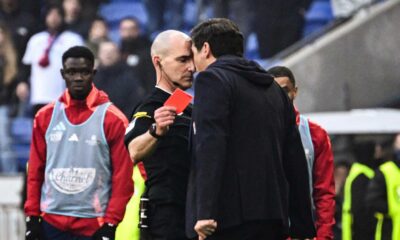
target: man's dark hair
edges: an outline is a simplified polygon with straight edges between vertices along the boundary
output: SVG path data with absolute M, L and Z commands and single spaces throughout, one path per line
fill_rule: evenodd
M 341 167 L 343 167 L 349 170 L 351 166 L 351 164 L 348 160 L 340 159 L 342 160 L 338 160 L 334 163 L 334 167 L 336 168 Z
M 64 53 L 62 57 L 62 61 L 63 65 L 68 58 L 83 58 L 89 61 L 90 62 L 92 67 L 94 66 L 94 56 L 92 52 L 86 47 L 80 46 L 75 46 L 70 48 L 65 52 Z
M 53 3 L 51 3 L 46 6 L 46 7 L 42 9 L 42 16 L 44 21 L 50 12 L 55 9 L 56 10 L 57 10 L 62 17 L 63 20 L 65 16 L 65 12 L 61 4 Z
M 243 55 L 243 36 L 238 27 L 235 23 L 228 19 L 222 18 L 212 18 L 201 23 L 196 26 L 192 29 L 191 34 L 192 41 L 197 50 L 201 50 L 205 42 L 208 42 L 213 56 L 217 58 L 223 55 L 234 55 L 242 57 Z
M 270 68 L 267 72 L 276 78 L 279 77 L 288 77 L 293 86 L 296 87 L 296 81 L 294 76 L 292 72 L 289 68 L 282 66 L 277 66 Z
M 55 10 L 60 14 L 62 21 L 61 25 L 59 27 L 58 32 L 60 33 L 64 31 L 66 26 L 65 27 L 65 22 L 64 20 L 65 16 L 65 12 L 62 6 L 62 5 L 55 3 L 50 3 L 49 5 L 45 7 L 42 11 L 42 18 L 43 26 L 45 29 L 47 28 L 46 21 L 47 16 L 49 15 L 51 11 Z
M 353 146 L 353 150 L 354 156 L 357 162 L 359 162 L 363 164 L 365 164 L 371 167 L 374 167 L 375 149 L 376 143 L 373 141 L 368 141 L 360 143 L 359 143 Z
M 135 22 L 139 27 L 141 23 L 140 23 L 139 19 L 133 16 L 125 16 L 127 17 L 123 17 L 120 21 L 120 23 L 124 21 L 130 21 Z
M 91 20 L 92 23 L 96 21 L 100 21 L 106 23 L 107 26 L 107 22 L 105 18 L 99 15 L 97 15 L 97 17 L 96 15 L 92 21 Z

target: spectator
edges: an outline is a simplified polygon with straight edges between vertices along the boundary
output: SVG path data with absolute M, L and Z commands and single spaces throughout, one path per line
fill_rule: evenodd
M 394 142 L 393 147 L 393 159 L 398 160 L 400 160 L 400 135 L 397 135 Z
M 335 192 L 337 196 L 343 195 L 341 196 L 343 197 L 344 184 L 349 172 L 350 168 L 350 164 L 346 160 L 342 160 L 335 163 L 334 175 L 335 181 Z
M 33 15 L 32 16 L 35 20 L 35 22 L 39 22 L 41 17 L 41 11 L 46 3 L 42 0 L 41 0 L 41 4 L 37 4 L 39 3 L 36 1 L 23 1 L 23 5 L 21 7 L 24 12 L 29 13 L 29 15 Z M 11 0 L 13 1 L 15 0 Z M 18 0 L 20 1 L 22 0 Z
M 11 35 L 7 27 L 4 23 L 0 22 L 0 173 L 16 173 L 18 169 L 18 163 L 15 154 L 12 150 L 11 145 L 12 140 L 10 134 L 10 120 L 9 116 L 10 112 L 10 104 L 11 96 L 15 90 L 17 73 L 18 69 L 17 64 L 17 53 L 13 45 Z
M 347 161 L 343 160 L 342 161 L 338 161 L 335 165 L 334 173 L 335 183 L 335 194 L 336 192 L 335 201 L 336 202 L 335 209 L 335 224 L 333 229 L 334 233 L 334 239 L 337 240 L 341 240 L 342 238 L 342 207 L 344 195 L 344 184 L 349 172 L 350 166 L 350 165 Z
M 106 22 L 104 18 L 99 17 L 95 19 L 94 19 L 89 30 L 88 39 L 86 43 L 87 47 L 93 52 L 96 58 L 98 57 L 98 52 L 99 44 L 102 42 L 107 41 L 109 40 L 108 31 L 108 27 Z M 96 63 L 96 67 L 98 65 L 97 61 Z
M 297 41 L 301 39 L 305 20 L 305 15 L 312 1 L 313 0 L 288 0 L 284 1 L 280 0 L 257 0 L 255 6 L 257 6 L 255 13 L 255 30 L 257 37 L 260 56 L 263 59 L 272 57 Z
M 60 239 L 95 240 L 114 239 L 116 226 L 122 219 L 126 205 L 132 194 L 133 188 L 131 177 L 132 173 L 132 163 L 123 142 L 123 135 L 128 122 L 121 112 L 111 104 L 105 93 L 95 88 L 92 82 L 95 71 L 93 54 L 86 47 L 74 47 L 67 50 L 62 57 L 63 68 L 61 74 L 66 82 L 67 89 L 59 99 L 43 108 L 35 117 L 28 172 L 28 193 L 25 209 L 27 219 L 26 240 L 43 239 Z
M 81 10 L 82 8 L 80 15 L 83 19 L 87 20 L 90 22 L 94 19 L 96 18 L 100 4 L 110 2 L 110 0 L 80 0 Z M 64 0 L 43 0 L 45 1 L 44 5 L 50 5 L 55 4 L 62 5 L 62 4 Z
M 37 30 L 37 22 L 35 18 L 28 12 L 24 12 L 21 8 L 20 3 L 21 0 L 0 0 L 0 20 L 4 21 L 10 30 L 17 54 L 18 58 L 17 59 L 19 64 L 25 51 L 27 43 L 29 39 Z
M 79 45 L 83 45 L 83 39 L 78 35 L 69 31 L 65 31 L 63 20 L 63 10 L 56 5 L 50 5 L 46 11 L 45 18 L 46 30 L 36 34 L 29 40 L 27 48 L 23 58 L 23 64 L 28 65 L 31 69 L 29 78 L 30 80 L 30 102 L 33 106 L 33 114 L 35 114 L 41 107 L 50 102 L 55 100 L 62 93 L 65 88 L 65 85 L 63 80 L 58 71 L 62 68 L 61 57 L 62 53 L 72 46 Z M 18 94 L 22 98 L 27 96 L 28 86 L 26 82 L 21 82 L 17 88 Z
M 83 0 L 83 1 L 81 0 L 82 8 L 83 9 L 81 14 L 83 19 L 85 19 L 91 21 L 97 17 L 99 7 L 101 4 L 110 2 L 110 0 Z
M 98 58 L 99 56 L 99 66 L 94 82 L 97 87 L 107 93 L 111 101 L 124 113 L 127 118 L 130 118 L 134 108 L 142 99 L 144 96 L 144 90 L 137 76 L 138 74 L 132 69 L 127 66 L 121 59 L 118 47 L 115 43 L 109 41 L 100 43 Z
M 342 240 L 374 240 L 374 231 L 376 224 L 374 213 L 367 208 L 365 199 L 365 195 L 369 182 L 373 178 L 375 169 L 379 166 L 380 162 L 375 159 L 375 142 L 367 142 L 365 143 L 361 143 L 355 146 L 355 154 L 357 162 L 353 163 L 345 183 L 342 221 Z
M 145 35 L 141 34 L 141 31 L 139 22 L 136 18 L 128 17 L 121 20 L 119 27 L 119 32 L 121 41 L 120 50 L 121 48 L 122 57 L 126 62 L 128 66 L 132 67 L 134 69 L 140 74 L 139 77 L 142 83 L 145 88 L 146 92 L 152 91 L 154 87 L 154 83 L 150 80 L 155 78 L 155 76 L 150 54 L 149 55 L 151 42 L 149 40 Z
M 148 22 L 147 29 L 149 34 L 155 34 L 166 29 L 183 29 L 183 15 L 185 0 L 143 0 L 145 5 L 148 17 Z
M 90 21 L 83 19 L 82 14 L 82 9 L 81 0 L 63 0 L 63 7 L 65 14 L 64 19 L 66 26 L 65 25 L 66 30 L 69 30 L 79 34 L 82 38 L 86 39 L 87 37 L 90 26 Z
M 382 164 L 376 172 L 368 187 L 366 198 L 366 204 L 375 214 L 378 220 L 377 225 L 373 227 L 374 231 L 376 228 L 375 236 L 375 240 L 391 240 L 400 239 L 400 196 L 400 188 L 399 190 L 400 182 L 400 134 L 396 134 L 393 144 L 393 153 L 392 160 Z
M 313 201 L 313 208 L 315 216 L 315 224 L 317 228 L 317 239 L 329 240 L 333 240 L 333 226 L 335 222 L 334 218 L 335 200 L 335 189 L 333 171 L 334 173 L 333 158 L 333 154 L 329 137 L 325 130 L 317 124 L 309 120 L 298 112 L 295 107 L 296 117 L 296 122 L 298 126 L 303 146 L 308 162 L 309 175 L 311 176 L 310 183 L 310 190 Z M 267 71 L 274 77 L 276 82 L 287 92 L 289 98 L 293 103 L 298 93 L 298 89 L 295 78 L 291 70 L 282 66 L 276 66 Z
M 247 39 L 250 34 L 253 30 L 254 20 L 254 13 L 257 7 L 254 0 L 249 0 L 245 1 L 241 0 L 217 0 L 213 1 L 209 1 L 209 3 L 212 7 L 214 17 L 223 18 L 228 18 L 236 22 L 243 35 L 245 40 Z
M 192 50 L 196 68 L 199 72 L 196 79 L 193 119 L 193 133 L 192 142 L 193 156 L 187 194 L 186 230 L 189 237 L 203 239 L 209 236 L 214 240 L 223 239 L 237 240 L 248 239 L 284 239 L 288 234 L 293 238 L 311 238 L 315 236 L 315 232 L 312 214 L 307 164 L 299 133 L 296 126 L 294 109 L 285 92 L 275 83 L 273 78 L 256 63 L 243 58 L 243 37 L 236 25 L 228 19 L 216 18 L 201 23 L 193 29 L 191 34 L 193 43 Z

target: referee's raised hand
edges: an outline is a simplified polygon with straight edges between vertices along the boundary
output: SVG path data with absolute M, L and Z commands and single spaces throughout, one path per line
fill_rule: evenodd
M 154 117 L 156 124 L 156 134 L 160 136 L 164 136 L 168 131 L 169 130 L 169 126 L 173 124 L 175 120 L 176 114 L 176 108 L 171 106 L 165 106 L 158 108 L 154 113 Z

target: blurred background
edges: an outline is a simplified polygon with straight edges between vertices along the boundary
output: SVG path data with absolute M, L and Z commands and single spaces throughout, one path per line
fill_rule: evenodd
M 338 198 L 350 165 L 357 160 L 354 148 L 372 141 L 372 147 L 380 146 L 382 158 L 390 159 L 395 151 L 393 141 L 395 134 L 399 133 L 400 81 L 400 32 L 397 27 L 400 20 L 400 0 L 377 1 L 371 0 L 164 0 L 41 0 L 32 1 L 11 0 L 0 0 L 0 196 L 0 239 L 24 239 L 24 221 L 22 212 L 24 176 L 28 159 L 33 115 L 42 106 L 55 98 L 50 97 L 45 100 L 38 100 L 37 93 L 47 95 L 47 91 L 58 92 L 37 80 L 44 74 L 59 74 L 62 47 L 67 47 L 67 40 L 59 42 L 63 33 L 68 31 L 74 34 L 69 40 L 74 45 L 86 45 L 95 53 L 98 72 L 95 79 L 95 85 L 106 92 L 110 98 L 129 118 L 133 107 L 155 86 L 155 75 L 150 56 L 151 40 L 161 31 L 168 29 L 178 29 L 190 34 L 190 29 L 201 21 L 213 17 L 228 17 L 237 23 L 245 38 L 245 56 L 256 61 L 265 68 L 280 65 L 288 66 L 294 73 L 299 87 L 299 93 L 296 103 L 298 109 L 327 130 L 331 138 L 335 157 L 335 171 Z M 44 33 L 52 33 L 40 43 L 31 40 Z M 53 6 L 61 8 L 62 12 L 52 13 Z M 31 57 L 36 51 L 41 51 L 37 59 Z

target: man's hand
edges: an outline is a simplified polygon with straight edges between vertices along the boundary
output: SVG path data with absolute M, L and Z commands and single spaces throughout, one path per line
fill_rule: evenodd
M 195 225 L 194 229 L 197 233 L 199 237 L 199 240 L 202 240 L 207 238 L 205 237 L 212 235 L 215 231 L 217 227 L 217 223 L 216 221 L 212 219 L 207 219 L 209 220 L 201 220 L 197 221 L 196 225 Z
M 114 225 L 109 223 L 105 223 L 94 233 L 93 237 L 92 235 L 93 240 L 114 240 L 115 238 L 116 225 Z
M 159 108 L 154 112 L 154 117 L 156 124 L 157 128 L 156 129 L 156 134 L 160 136 L 164 136 L 167 132 L 169 128 L 169 126 L 173 124 L 176 116 L 176 108 L 174 107 L 168 106 L 164 106 Z
M 44 240 L 42 228 L 41 224 L 41 220 L 39 216 L 27 216 L 26 219 L 26 226 L 25 239 L 28 240 Z
M 28 84 L 24 82 L 21 82 L 17 85 L 16 90 L 16 94 L 18 98 L 21 102 L 25 102 L 28 99 L 29 95 L 29 88 Z

